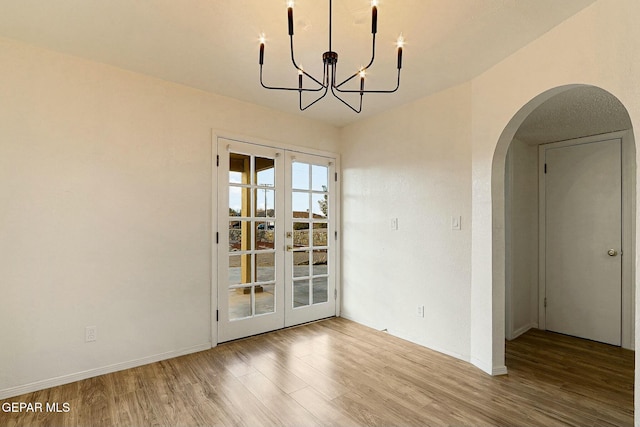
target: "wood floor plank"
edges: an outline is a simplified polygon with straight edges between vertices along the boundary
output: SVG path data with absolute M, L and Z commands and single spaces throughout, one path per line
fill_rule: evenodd
M 362 363 L 343 356 L 330 359 L 320 355 L 310 356 L 301 359 L 307 363 L 331 378 L 352 390 L 362 391 L 368 389 L 375 390 L 381 400 L 396 401 L 410 410 L 416 410 L 425 406 L 434 401 L 419 388 L 406 381 L 386 375 L 384 368 L 371 367 L 366 363 Z
M 265 357 L 254 360 L 254 367 L 263 375 L 270 380 L 285 393 L 291 393 L 306 387 L 310 385 L 285 367 L 287 362 L 282 363 L 276 359 L 265 356 Z
M 401 426 L 414 426 L 425 425 L 416 421 L 415 414 L 408 411 L 398 410 L 393 403 L 386 402 L 376 397 L 371 396 L 372 389 L 364 389 L 359 392 L 351 392 L 332 400 L 332 405 L 341 409 L 357 420 L 357 425 L 376 426 L 403 425 Z M 379 409 L 384 407 L 384 411 Z
M 314 367 L 306 363 L 298 357 L 294 357 L 286 360 L 275 359 L 281 368 L 289 372 L 302 380 L 317 391 L 330 399 L 340 396 L 348 392 L 348 389 L 333 379 L 324 375 Z
M 261 373 L 248 374 L 239 378 L 246 388 L 272 412 L 277 415 L 278 421 L 282 426 L 323 426 L 322 422 L 299 404 L 294 399 Z
M 333 402 L 317 391 L 312 387 L 307 387 L 290 394 L 302 407 L 303 407 L 316 417 L 321 420 L 325 426 L 356 426 L 361 425 L 355 417 L 347 411 L 336 406 Z
M 473 426 L 513 425 L 522 426 L 633 426 L 634 352 L 607 345 L 537 330 L 532 330 L 506 345 L 506 363 L 510 374 L 498 377 L 488 376 L 470 364 L 344 319 L 335 318 L 220 345 L 210 350 L 85 380 L 0 401 L 0 405 L 13 402 L 55 402 L 69 404 L 70 412 L 0 412 L 0 426 L 153 426 L 158 425 L 202 426 L 356 426 L 360 425 L 385 426 L 435 426 L 450 425 Z
M 200 395 L 213 403 L 216 407 L 216 415 L 224 425 L 245 426 L 277 426 L 280 424 L 277 417 L 267 407 L 248 391 L 236 376 L 229 374 L 219 376 L 214 383 L 204 380 L 197 384 L 201 389 Z

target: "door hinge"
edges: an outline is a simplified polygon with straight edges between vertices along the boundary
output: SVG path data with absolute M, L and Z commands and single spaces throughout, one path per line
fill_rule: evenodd
M 216 232 L 216 244 L 219 244 L 219 232 Z
M 339 232 L 335 231 L 335 240 L 339 239 L 338 238 L 338 233 Z
M 220 162 L 220 158 L 218 154 L 216 157 L 216 166 L 220 167 L 219 166 Z
M 545 296 L 544 301 L 544 306 L 546 309 L 547 305 L 547 299 Z
M 339 173 L 335 172 L 335 182 L 339 181 L 338 180 L 338 174 Z
M 334 299 L 338 300 L 337 299 L 337 288 L 335 288 L 334 291 Z
M 216 310 L 216 321 L 219 321 L 219 310 Z
M 546 175 L 547 171 L 547 165 L 545 162 L 544 167 L 544 172 Z

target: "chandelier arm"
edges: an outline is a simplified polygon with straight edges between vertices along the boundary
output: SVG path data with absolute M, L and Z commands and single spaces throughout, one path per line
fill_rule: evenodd
M 320 86 L 316 89 L 302 89 L 305 91 L 313 91 L 315 92 L 320 91 L 324 89 L 326 90 L 327 88 L 328 87 L 321 83 L 319 81 L 309 74 L 303 70 L 301 70 L 304 75 L 308 77 Z
M 371 67 L 374 62 L 375 58 L 375 51 L 376 35 L 374 32 L 373 36 L 372 45 L 372 53 L 370 61 L 366 66 L 361 68 L 360 70 L 349 77 L 340 83 L 334 86 L 337 88 L 341 88 L 340 87 L 359 75 L 362 71 L 366 71 L 367 70 Z
M 294 53 L 294 49 L 293 36 L 294 35 L 290 34 L 290 50 L 291 60 L 293 65 L 296 70 L 300 70 L 300 68 L 297 63 L 295 59 Z
M 297 71 L 301 72 L 312 80 L 316 83 L 322 87 L 318 89 L 316 90 L 318 91 L 323 89 L 325 85 L 319 81 L 314 77 L 302 69 L 297 63 L 295 59 L 294 52 L 294 50 L 293 35 L 290 35 L 290 46 L 291 60 L 293 65 Z
M 359 108 L 357 109 L 341 98 L 334 90 L 334 86 L 332 84 L 331 89 L 331 91 L 334 97 L 336 98 L 351 109 L 352 110 L 357 113 L 360 113 L 362 109 L 362 93 L 360 97 Z
M 303 111 L 307 109 L 325 97 L 328 92 L 328 87 L 324 87 L 324 93 L 321 95 L 319 97 L 309 104 L 303 107 L 302 100 L 302 92 L 300 92 L 299 97 L 299 105 L 300 111 Z
M 331 91 L 332 95 L 356 113 L 360 113 L 362 109 L 363 95 L 361 92 L 360 95 L 359 108 L 357 109 L 355 108 L 346 101 L 339 96 L 334 89 L 335 89 L 335 81 L 336 65 L 337 64 L 333 63 L 330 69 L 331 73 L 331 83 L 330 81 Z
M 392 93 L 396 92 L 399 88 L 400 82 L 400 69 L 398 69 L 397 84 L 395 88 L 390 90 L 343 90 L 339 89 L 339 85 L 335 87 L 335 90 L 341 93 L 359 93 L 363 94 L 370 93 Z
M 316 89 L 304 88 L 282 87 L 278 87 L 265 85 L 263 81 L 263 77 L 262 66 L 260 68 L 260 83 L 262 87 L 266 89 L 277 90 L 297 91 L 308 92 L 318 92 L 324 89 L 326 90 L 327 89 L 323 86 L 322 86 Z

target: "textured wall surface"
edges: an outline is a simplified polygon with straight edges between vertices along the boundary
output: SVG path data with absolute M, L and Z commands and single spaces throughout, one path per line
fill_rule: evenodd
M 211 269 L 212 194 L 216 185 L 212 161 L 212 129 L 288 144 L 335 151 L 338 141 L 337 128 L 99 64 L 5 40 L 0 40 L 0 263 L 0 324 L 13 326 L 0 330 L 0 391 L 14 395 L 32 382 L 46 385 L 48 380 L 117 368 L 211 346 Z M 84 343 L 85 326 L 97 326 L 97 342 Z

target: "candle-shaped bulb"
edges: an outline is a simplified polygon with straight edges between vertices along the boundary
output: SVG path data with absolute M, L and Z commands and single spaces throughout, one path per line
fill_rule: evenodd
M 376 34 L 377 32 L 377 2 L 376 0 L 372 0 L 372 30 L 372 34 Z
M 360 93 L 362 96 L 364 89 L 365 79 L 366 75 L 366 71 L 365 69 L 361 69 L 359 73 L 360 77 Z
M 265 35 L 261 33 L 260 38 L 259 58 L 259 64 L 262 65 L 263 65 L 264 59 L 264 51 L 265 39 Z
M 397 45 L 398 49 L 397 54 L 397 68 L 400 69 L 402 68 L 402 63 L 403 47 L 405 42 L 404 38 L 401 33 L 397 40 Z
M 289 0 L 288 3 L 288 31 L 290 36 L 294 36 L 293 19 L 293 0 Z
M 302 88 L 303 72 L 303 71 L 301 67 L 299 70 L 298 68 L 298 79 L 299 89 L 301 92 Z

